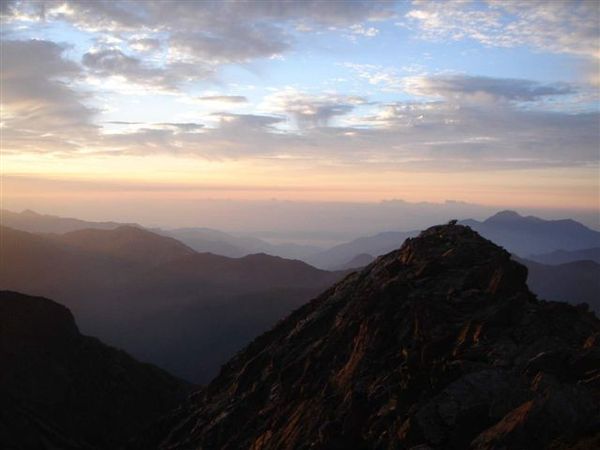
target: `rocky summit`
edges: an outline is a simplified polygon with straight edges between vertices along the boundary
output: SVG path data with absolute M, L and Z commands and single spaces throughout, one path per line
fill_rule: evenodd
M 583 305 L 578 307 L 538 299 L 526 288 L 526 268 L 511 259 L 510 254 L 467 227 L 453 224 L 431 228 L 405 243 L 400 249 L 381 257 L 361 271 L 353 273 L 279 323 L 274 329 L 258 338 L 225 365 L 216 379 L 145 433 L 134 445 L 139 448 L 184 449 L 328 449 L 536 449 L 597 448 L 600 444 L 600 321 Z

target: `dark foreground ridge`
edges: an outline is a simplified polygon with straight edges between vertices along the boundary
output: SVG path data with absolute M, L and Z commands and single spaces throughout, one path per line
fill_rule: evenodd
M 189 386 L 154 366 L 138 362 L 125 353 L 101 343 L 97 339 L 81 335 L 69 310 L 63 306 L 45 298 L 29 296 L 9 291 L 0 291 L 0 448 L 13 450 L 68 449 L 114 449 L 177 405 L 189 391 Z
M 510 259 L 510 254 L 463 225 L 447 225 L 430 228 L 398 250 L 380 258 L 360 272 L 352 274 L 284 320 L 233 358 L 210 385 L 192 396 L 187 403 L 147 431 L 135 445 L 140 449 L 330 449 L 486 449 L 591 448 L 599 444 L 600 384 L 600 321 L 583 307 L 537 300 L 526 288 L 526 268 Z

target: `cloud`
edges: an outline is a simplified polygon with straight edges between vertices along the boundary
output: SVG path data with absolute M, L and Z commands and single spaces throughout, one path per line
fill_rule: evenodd
M 261 114 L 239 114 L 220 112 L 205 117 L 206 124 L 190 121 L 151 123 L 126 122 L 120 133 L 98 132 L 92 121 L 95 111 L 86 105 L 87 96 L 73 88 L 72 81 L 83 75 L 77 64 L 64 58 L 64 48 L 48 41 L 4 41 L 2 47 L 3 145 L 7 151 L 56 153 L 60 154 L 95 153 L 109 155 L 134 154 L 181 154 L 213 159 L 233 158 L 238 159 L 267 158 L 273 159 L 325 161 L 336 164 L 433 171 L 459 171 L 596 165 L 599 113 L 569 113 L 518 107 L 521 102 L 534 102 L 547 97 L 570 96 L 576 88 L 566 85 L 542 84 L 531 81 L 464 76 L 411 77 L 408 84 L 417 95 L 440 97 L 435 101 L 373 103 L 364 97 L 331 93 L 316 95 L 288 88 L 267 96 L 260 105 Z M 88 55 L 86 63 L 96 70 L 128 74 L 132 79 L 163 76 L 115 51 L 92 57 Z M 204 102 L 212 100 L 238 102 L 240 97 L 205 95 Z
M 407 73 L 413 73 L 424 72 L 423 67 L 416 65 L 405 66 L 400 68 L 388 67 L 383 67 L 379 65 L 370 64 L 348 63 L 342 65 L 352 70 L 357 77 L 367 80 L 369 84 L 379 87 L 382 91 L 389 92 L 401 92 L 405 90 L 405 77 Z
M 527 45 L 546 51 L 574 54 L 594 58 L 600 58 L 598 17 L 600 13 L 600 4 L 594 0 L 571 1 L 566 0 L 514 2 L 494 0 L 483 2 L 458 1 L 454 2 L 413 1 L 413 8 L 406 15 L 407 23 L 418 28 L 423 38 L 436 40 L 453 39 L 451 40 L 472 39 L 489 46 L 508 47 Z
M 121 50 L 114 48 L 107 48 L 88 52 L 83 55 L 82 63 L 95 75 L 107 77 L 114 76 L 119 76 L 134 84 L 149 87 L 158 87 L 168 90 L 174 90 L 181 84 L 192 79 L 211 77 L 213 71 L 200 65 L 184 63 L 174 63 L 161 68 L 148 65 L 138 58 L 127 55 Z
M 0 3 L 0 16 L 6 17 L 10 17 L 14 14 L 14 10 L 13 9 L 17 3 L 16 0 L 2 0 Z
M 128 43 L 131 48 L 139 52 L 149 52 L 156 51 L 162 48 L 162 44 L 159 39 L 151 38 L 133 38 L 129 39 Z
M 110 126 L 99 132 L 93 121 L 96 112 L 90 105 L 93 99 L 79 89 L 85 80 L 108 90 L 113 84 L 141 85 L 147 92 L 185 90 L 191 80 L 213 80 L 221 64 L 246 64 L 255 59 L 272 56 L 294 47 L 301 24 L 369 34 L 368 21 L 389 13 L 390 2 L 204 2 L 200 8 L 195 2 L 21 2 L 3 9 L 4 14 L 18 14 L 32 20 L 63 20 L 83 30 L 99 30 L 93 37 L 103 44 L 86 52 L 79 41 L 69 54 L 83 54 L 82 66 L 66 58 L 64 47 L 48 41 L 2 41 L 3 146 L 10 151 L 62 154 L 181 154 L 210 158 L 311 160 L 328 164 L 438 171 L 459 171 L 532 167 L 597 165 L 598 113 L 551 109 L 554 104 L 583 94 L 575 85 L 462 75 L 412 76 L 419 68 L 388 68 L 362 64 L 349 66 L 364 80 L 388 93 L 376 103 L 361 95 L 286 88 L 265 96 L 251 114 L 234 114 L 253 108 L 242 95 L 213 95 L 190 87 L 188 95 L 155 103 L 172 105 L 171 101 L 187 101 L 196 105 L 152 122 L 138 122 L 141 105 L 133 102 L 111 118 L 133 119 L 113 132 Z M 571 36 L 551 44 L 552 35 L 563 26 L 559 13 L 565 5 L 532 8 L 529 3 L 514 12 L 503 3 L 472 7 L 462 2 L 447 3 L 445 9 L 434 2 L 416 3 L 408 18 L 428 38 L 475 39 L 488 45 L 529 45 L 587 55 L 590 41 L 584 23 L 573 24 L 575 36 L 583 37 L 576 50 Z M 528 36 L 518 22 L 534 12 L 532 34 L 540 33 L 540 23 L 558 22 L 544 36 Z M 263 91 L 254 90 L 252 101 Z M 506 22 L 509 13 L 517 22 Z M 413 101 L 391 101 L 409 98 Z
M 192 155 L 213 159 L 241 159 L 306 160 L 344 166 L 354 166 L 373 169 L 448 172 L 587 166 L 597 166 L 597 142 L 600 114 L 593 112 L 571 114 L 540 109 L 525 109 L 504 98 L 533 99 L 556 91 L 538 89 L 534 83 L 518 83 L 513 87 L 513 80 L 495 80 L 490 91 L 493 95 L 483 101 L 455 102 L 452 93 L 435 101 L 394 102 L 374 104 L 361 97 L 313 96 L 289 90 L 269 97 L 261 105 L 267 111 L 268 106 L 273 113 L 264 115 L 215 113 L 216 123 L 195 133 L 168 129 L 153 130 L 141 129 L 134 133 L 107 137 L 104 146 L 119 149 L 124 153 L 141 154 L 157 152 Z M 356 114 L 343 125 L 331 123 L 336 114 L 344 115 L 356 106 L 361 106 L 367 114 Z M 306 121 L 298 130 L 288 127 L 289 121 Z M 470 91 L 459 83 L 453 89 Z
M 238 28 L 225 36 L 216 33 L 198 32 L 173 33 L 169 41 L 169 47 L 171 54 L 193 61 L 209 61 L 213 64 L 242 63 L 258 58 L 272 57 L 285 51 L 291 46 L 288 38 L 284 36 L 277 27 L 248 27 Z
M 132 126 L 137 128 L 141 128 L 146 130 L 159 129 L 164 129 L 171 130 L 175 132 L 196 132 L 201 130 L 204 128 L 204 124 L 191 122 L 182 123 L 178 122 L 145 123 L 143 122 L 115 121 L 109 121 L 104 123 L 113 125 Z
M 247 62 L 254 59 L 272 57 L 289 49 L 294 40 L 286 25 L 313 23 L 322 25 L 345 26 L 355 25 L 367 20 L 390 16 L 393 12 L 393 3 L 386 1 L 348 0 L 329 1 L 309 0 L 289 0 L 280 2 L 216 1 L 198 3 L 186 0 L 154 1 L 113 1 L 83 0 L 60 2 L 39 0 L 35 2 L 20 2 L 14 9 L 4 8 L 9 17 L 27 17 L 31 20 L 60 21 L 68 22 L 83 30 L 116 35 L 126 32 L 144 32 L 152 37 L 130 41 L 131 49 L 145 52 L 160 49 L 160 43 L 153 34 L 162 33 L 166 35 L 172 60 L 202 62 L 207 65 Z M 375 32 L 370 28 L 360 28 L 368 36 Z
M 270 129 L 274 125 L 283 122 L 285 119 L 281 117 L 264 115 L 246 114 L 237 114 L 221 112 L 212 114 L 220 119 L 220 126 L 218 130 L 229 128 L 241 130 L 250 130 L 248 129 L 261 130 Z
M 354 35 L 358 35 L 371 38 L 377 36 L 379 33 L 379 29 L 378 29 L 374 27 L 366 27 L 361 24 L 355 24 L 350 27 L 350 32 Z
M 166 123 L 158 123 L 157 125 L 160 127 L 164 127 L 173 129 L 179 132 L 196 132 L 204 128 L 204 124 L 190 122 L 182 123 L 176 123 L 168 122 Z
M 73 88 L 73 82 L 81 76 L 81 69 L 77 64 L 63 57 L 65 48 L 52 42 L 40 40 L 21 41 L 3 40 L 0 48 L 2 63 L 0 90 L 0 96 L 2 103 L 2 130 L 4 151 L 19 150 L 39 151 L 43 149 L 68 150 L 74 147 L 74 142 L 93 133 L 96 127 L 92 123 L 96 110 L 86 105 L 87 95 Z
M 248 99 L 244 96 L 226 95 L 211 95 L 205 96 L 197 97 L 197 100 L 203 102 L 217 103 L 234 104 L 246 103 Z
M 515 101 L 533 101 L 552 96 L 570 95 L 576 92 L 574 87 L 565 83 L 544 84 L 529 80 L 515 79 L 506 79 L 478 76 L 456 75 L 424 76 L 407 77 L 403 79 L 404 90 L 412 94 L 422 96 L 438 96 L 449 99 L 499 99 Z
M 273 126 L 285 120 L 286 118 L 263 115 L 222 113 L 211 114 L 217 121 L 216 126 L 210 128 L 198 123 L 172 123 L 140 124 L 131 131 L 120 133 L 107 133 L 99 137 L 94 146 L 99 154 L 116 156 L 121 155 L 143 155 L 156 154 L 191 155 L 212 160 L 225 158 L 244 159 L 275 154 L 282 144 L 291 141 L 276 132 Z M 120 123 L 125 126 L 130 123 Z
M 334 94 L 310 95 L 295 89 L 288 88 L 275 93 L 266 98 L 262 107 L 266 109 L 281 113 L 285 113 L 291 116 L 299 129 L 304 129 L 329 126 L 334 118 L 348 114 L 358 106 L 366 104 L 368 100 L 359 96 L 351 96 Z

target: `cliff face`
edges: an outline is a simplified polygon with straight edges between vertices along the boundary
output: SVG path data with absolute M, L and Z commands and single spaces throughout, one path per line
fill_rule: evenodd
M 437 448 L 442 449 L 567 448 L 578 443 L 584 448 L 598 443 L 600 404 L 600 321 L 583 308 L 537 300 L 526 288 L 526 268 L 511 260 L 509 254 L 465 226 L 449 225 L 431 228 L 357 273 L 350 275 L 256 340 L 225 365 L 217 379 L 152 428 L 137 443 L 138 448 L 189 449 L 371 449 Z
M 45 298 L 29 296 L 8 291 L 0 291 L 0 447 L 8 449 L 60 449 L 99 448 L 114 449 L 184 399 L 189 386 L 152 365 L 140 363 L 123 352 L 105 345 L 96 339 L 81 335 L 69 310 L 63 306 Z

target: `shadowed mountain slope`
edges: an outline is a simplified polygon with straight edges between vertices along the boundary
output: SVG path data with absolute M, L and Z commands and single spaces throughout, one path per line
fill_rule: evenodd
M 111 230 L 93 229 L 86 229 L 50 236 L 54 240 L 61 242 L 79 250 L 117 258 L 125 261 L 138 263 L 146 265 L 156 265 L 197 253 L 195 251 L 173 238 L 162 236 L 138 227 L 128 226 L 121 226 Z
M 440 449 L 567 448 L 571 445 L 598 442 L 600 403 L 600 321 L 590 312 L 565 304 L 537 300 L 524 283 L 528 272 L 506 252 L 465 226 L 435 226 L 406 242 L 401 249 L 380 258 L 360 272 L 352 274 L 292 314 L 229 361 L 214 381 L 141 437 L 137 448 L 186 449 L 384 449 L 427 448 Z
M 124 352 L 105 345 L 96 339 L 81 335 L 69 310 L 63 306 L 45 298 L 28 296 L 10 291 L 0 291 L 0 396 L 2 403 L 0 410 L 0 446 L 4 449 L 80 449 L 99 448 L 114 449 L 181 401 L 189 390 L 189 386 L 152 365 L 139 363 Z
M 600 264 L 590 261 L 578 261 L 556 265 L 546 265 L 526 260 L 522 260 L 528 269 L 528 286 L 533 292 L 542 298 L 550 300 L 578 303 L 587 303 L 600 317 Z

